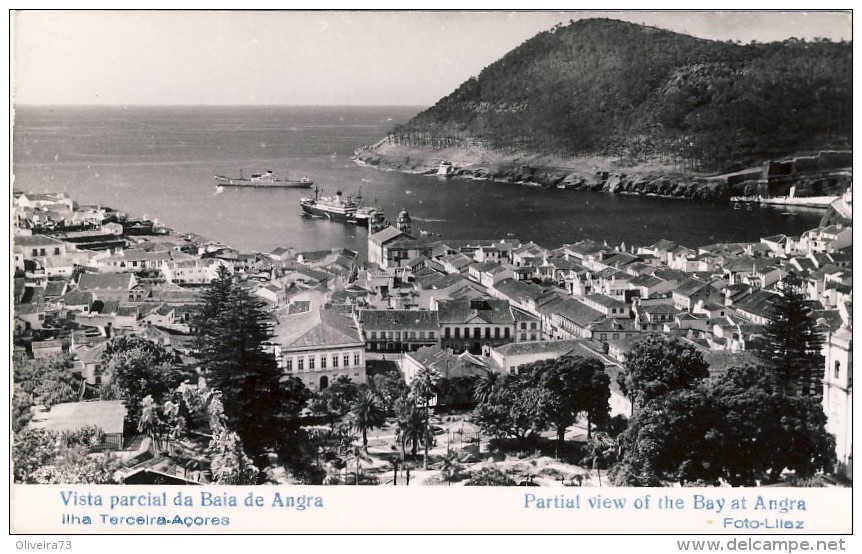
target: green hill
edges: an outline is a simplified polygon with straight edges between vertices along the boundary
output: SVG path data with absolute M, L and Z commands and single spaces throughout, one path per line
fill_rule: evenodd
M 685 170 L 728 171 L 803 151 L 852 148 L 852 44 L 790 39 L 780 43 L 745 45 L 701 39 L 655 28 L 607 19 L 587 19 L 540 33 L 505 55 L 430 108 L 388 134 L 386 143 L 434 150 L 480 144 L 494 152 L 557 156 L 563 159 L 584 156 L 613 156 L 629 164 L 657 161 Z

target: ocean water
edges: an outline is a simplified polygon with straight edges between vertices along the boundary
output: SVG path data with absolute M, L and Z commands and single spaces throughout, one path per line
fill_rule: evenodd
M 780 233 L 796 235 L 817 225 L 822 212 L 800 209 L 790 216 L 780 209 L 734 210 L 732 206 L 707 204 L 681 200 L 542 189 L 502 183 L 412 175 L 359 166 L 350 159 L 356 147 L 377 143 L 395 124 L 406 121 L 422 108 L 402 107 L 63 107 L 27 106 L 16 109 L 13 137 L 13 188 L 17 191 L 66 191 L 81 204 L 102 204 L 139 216 L 147 216 L 180 231 L 197 233 L 245 251 L 267 251 L 286 245 L 301 251 L 345 247 L 366 254 L 367 231 L 360 227 L 300 217 L 299 199 L 313 193 L 300 189 L 233 189 L 215 195 L 214 175 L 236 175 L 269 170 L 293 178 L 308 176 L 321 188 L 321 194 L 363 195 L 366 204 L 382 206 L 392 221 L 403 208 L 411 214 L 415 234 L 421 229 L 447 238 L 474 239 L 515 237 L 550 247 L 589 238 L 614 244 L 641 245 L 665 238 L 693 247 L 721 241 L 748 241 Z

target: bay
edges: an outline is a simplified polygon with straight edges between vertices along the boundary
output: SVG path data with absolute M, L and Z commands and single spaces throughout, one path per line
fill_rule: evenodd
M 363 195 L 364 203 L 383 207 L 392 222 L 403 208 L 411 214 L 414 230 L 456 239 L 518 238 L 551 247 L 588 238 L 613 244 L 642 245 L 664 238 L 692 247 L 718 242 L 749 241 L 776 234 L 796 235 L 817 225 L 822 212 L 797 208 L 791 218 L 781 209 L 734 210 L 732 206 L 660 198 L 533 188 L 514 184 L 405 174 L 356 165 L 351 159 L 355 148 L 377 142 L 395 125 L 406 121 L 421 109 L 416 107 L 323 107 L 291 106 L 266 107 L 184 106 L 27 106 L 16 109 L 13 133 L 13 190 L 38 192 L 65 191 L 81 204 L 102 204 L 139 216 L 145 215 L 179 231 L 197 233 L 245 251 L 269 251 L 283 245 L 302 251 L 346 247 L 366 255 L 367 232 L 364 228 L 300 217 L 299 199 L 314 192 L 297 189 L 227 189 L 215 195 L 214 174 L 235 175 L 269 170 L 293 178 L 309 176 L 325 194 Z

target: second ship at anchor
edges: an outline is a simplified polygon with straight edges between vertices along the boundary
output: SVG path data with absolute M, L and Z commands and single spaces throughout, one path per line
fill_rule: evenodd
M 345 198 L 340 190 L 336 192 L 336 196 L 323 197 L 319 196 L 319 189 L 315 188 L 315 196 L 311 198 L 305 197 L 300 200 L 300 205 L 304 215 L 312 217 L 324 218 L 334 221 L 349 223 L 371 228 L 373 230 L 383 227 L 385 216 L 383 208 L 364 206 L 360 205 L 362 198 L 361 194 L 355 198 L 349 196 Z

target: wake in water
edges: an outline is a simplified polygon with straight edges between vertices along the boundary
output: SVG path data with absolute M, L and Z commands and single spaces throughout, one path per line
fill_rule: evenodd
M 411 219 L 416 221 L 431 222 L 443 222 L 448 221 L 445 219 L 434 219 L 428 218 L 412 217 L 411 215 Z

